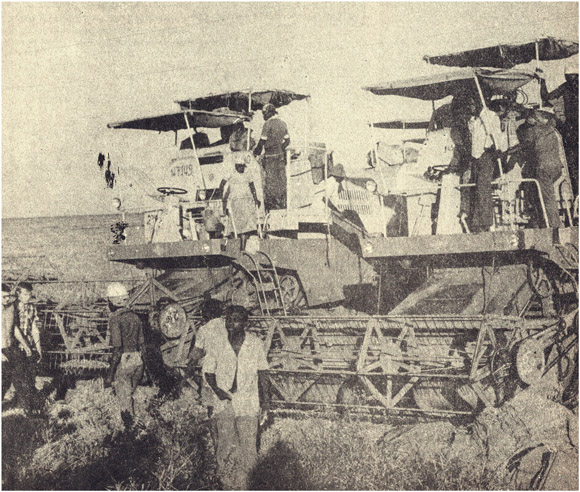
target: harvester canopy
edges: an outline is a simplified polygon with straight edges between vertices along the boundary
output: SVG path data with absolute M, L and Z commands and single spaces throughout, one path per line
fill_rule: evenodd
M 425 61 L 431 64 L 455 67 L 484 67 L 509 68 L 535 60 L 537 54 L 539 60 L 555 60 L 567 58 L 578 53 L 579 49 L 578 42 L 561 40 L 550 37 L 545 37 L 538 40 L 520 44 L 504 44 L 464 51 L 456 53 L 436 56 L 423 56 Z M 538 50 L 536 54 L 536 43 Z
M 291 91 L 290 90 L 268 90 L 254 91 L 246 90 L 212 95 L 191 99 L 176 101 L 183 110 L 188 109 L 211 111 L 224 107 L 237 112 L 248 112 L 249 104 L 249 99 L 251 96 L 251 110 L 256 111 L 261 110 L 265 104 L 271 104 L 278 108 L 289 104 L 294 101 L 306 99 L 310 95 L 299 94 Z
M 174 131 L 187 129 L 187 125 L 185 119 L 186 114 L 190 128 L 204 127 L 202 128 L 219 128 L 234 124 L 239 118 L 248 121 L 250 117 L 241 113 L 218 111 L 187 110 L 176 113 L 147 117 L 127 121 L 107 124 L 108 128 L 117 129 L 128 129 L 149 130 L 161 132 Z
M 521 70 L 482 69 L 481 68 L 473 69 L 464 68 L 439 74 L 413 78 L 362 88 L 378 95 L 391 95 L 407 97 L 424 100 L 438 100 L 446 97 L 469 92 L 476 93 L 477 89 L 474 75 L 478 77 L 479 82 L 484 90 L 488 90 L 495 94 L 503 94 L 512 92 L 533 80 L 535 76 L 533 72 Z

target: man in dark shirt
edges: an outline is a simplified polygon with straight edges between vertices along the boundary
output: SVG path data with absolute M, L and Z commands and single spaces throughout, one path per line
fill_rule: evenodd
M 574 64 L 566 68 L 565 75 L 566 81 L 551 93 L 547 98 L 557 112 L 557 128 L 562 136 L 574 194 L 578 194 L 578 136 L 579 132 L 578 121 L 578 97 L 579 93 L 578 78 L 578 68 Z
M 105 380 L 105 387 L 110 387 L 114 383 L 115 393 L 118 399 L 123 420 L 127 425 L 131 422 L 134 415 L 134 409 L 133 394 L 143 375 L 143 361 L 142 354 L 145 349 L 145 345 L 142 322 L 138 315 L 127 306 L 129 296 L 126 288 L 117 281 L 108 286 L 107 293 L 111 314 L 109 322 L 110 338 L 113 349 L 110 365 L 109 372 Z
M 543 109 L 530 112 L 526 121 L 527 125 L 520 132 L 523 150 L 526 156 L 525 177 L 532 177 L 537 180 L 543 197 L 548 222 L 546 226 L 557 228 L 562 226 L 553 184 L 562 174 L 562 169 L 565 164 L 562 138 L 551 121 L 554 114 L 553 108 L 545 107 Z M 543 217 L 543 213 L 539 209 L 536 213 L 539 217 Z M 543 223 L 543 219 L 537 221 Z
M 254 151 L 254 156 L 259 156 L 264 149 L 264 154 L 262 164 L 264 171 L 264 180 L 263 184 L 264 200 L 264 204 L 266 212 L 271 210 L 286 209 L 287 184 L 286 169 L 286 150 L 290 143 L 290 139 L 286 123 L 279 119 L 275 107 L 271 104 L 267 104 L 262 108 L 263 116 L 265 121 L 260 139 Z

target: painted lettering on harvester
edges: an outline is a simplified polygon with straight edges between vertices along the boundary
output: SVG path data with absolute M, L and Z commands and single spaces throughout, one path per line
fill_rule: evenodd
M 171 169 L 171 173 L 172 177 L 191 176 L 193 176 L 193 165 L 189 164 L 178 164 L 180 165 L 173 166 Z

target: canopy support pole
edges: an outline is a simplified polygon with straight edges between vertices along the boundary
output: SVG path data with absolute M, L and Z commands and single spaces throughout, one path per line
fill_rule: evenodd
M 188 113 L 184 111 L 184 116 L 190 139 L 192 145 L 192 149 L 194 153 L 194 157 L 202 183 L 203 189 L 207 189 L 206 188 L 205 180 L 202 171 L 193 137 L 193 133 L 189 123 L 188 117 Z
M 473 70 L 473 74 L 477 89 L 484 109 L 487 110 L 487 105 L 475 70 Z M 502 163 L 499 157 L 497 159 L 500 175 L 502 177 L 504 176 Z M 486 132 L 491 138 L 494 145 L 497 150 L 497 147 L 494 136 L 490 132 L 489 134 L 487 129 L 484 124 L 484 128 Z
M 539 49 L 539 43 L 537 39 L 535 42 L 535 63 L 536 72 L 537 74 L 540 70 Z M 538 88 L 539 104 L 539 108 L 542 109 L 543 107 L 542 97 L 541 84 L 541 78 L 539 78 L 538 81 Z
M 251 88 L 248 92 L 248 113 L 251 114 L 252 100 L 252 92 Z M 246 149 L 251 150 L 250 148 L 251 138 L 251 129 L 248 129 L 247 136 L 247 144 Z

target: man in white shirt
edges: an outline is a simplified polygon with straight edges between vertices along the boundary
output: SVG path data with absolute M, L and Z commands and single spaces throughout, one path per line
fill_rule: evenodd
M 259 377 L 258 371 L 268 369 L 266 354 L 262 341 L 255 335 L 246 331 L 249 324 L 248 313 L 242 306 L 231 306 L 226 313 L 226 327 L 228 336 L 220 348 L 215 343 L 210 347 L 205 357 L 203 368 L 206 380 L 214 394 L 214 407 L 217 430 L 217 453 L 218 471 L 225 489 L 248 489 L 248 477 L 257 460 L 257 435 L 260 410 L 260 400 L 262 400 L 262 410 L 266 412 L 268 387 L 266 378 Z

